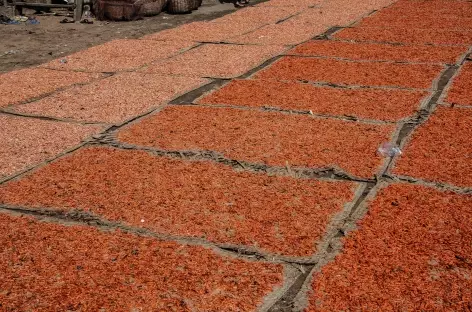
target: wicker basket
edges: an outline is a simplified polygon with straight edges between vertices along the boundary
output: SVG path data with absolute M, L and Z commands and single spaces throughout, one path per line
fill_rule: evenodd
M 109 19 L 115 21 L 129 20 L 133 20 L 137 18 L 137 12 L 136 8 L 133 3 L 129 3 L 120 1 L 102 1 L 98 0 L 98 7 L 96 11 L 96 15 L 99 20 Z
M 191 4 L 191 8 L 192 10 L 196 10 L 201 6 L 202 2 L 202 0 L 190 0 Z
M 188 13 L 192 11 L 193 1 L 194 0 L 169 0 L 167 7 L 167 12 L 170 13 L 179 14 L 184 13 Z
M 151 16 L 158 15 L 163 9 L 166 5 L 167 4 L 167 0 L 139 0 L 134 3 L 135 6 L 138 10 L 138 15 L 141 16 Z

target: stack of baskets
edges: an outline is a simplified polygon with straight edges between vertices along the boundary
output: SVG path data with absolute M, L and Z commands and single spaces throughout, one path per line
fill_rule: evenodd
M 176 14 L 189 13 L 201 6 L 203 0 L 93 0 L 94 4 L 93 5 L 96 17 L 100 20 L 108 19 L 116 21 L 127 20 L 133 20 L 143 16 L 151 16 L 158 15 L 163 9 L 172 14 Z
M 96 17 L 100 20 L 106 19 L 115 21 L 130 20 L 134 20 L 143 16 L 151 16 L 158 15 L 163 10 L 167 3 L 167 0 L 96 0 L 93 6 Z

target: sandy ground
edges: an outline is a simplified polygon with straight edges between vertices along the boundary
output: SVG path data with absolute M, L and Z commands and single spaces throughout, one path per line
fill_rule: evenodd
M 117 22 L 95 21 L 93 25 L 76 23 L 72 24 L 64 24 L 58 23 L 68 15 L 66 11 L 56 10 L 57 16 L 47 15 L 37 15 L 37 19 L 41 21 L 39 25 L 0 25 L 0 72 L 6 72 L 43 63 L 56 58 L 96 45 L 118 38 L 138 38 L 144 35 L 156 32 L 182 24 L 194 21 L 209 20 L 222 16 L 235 10 L 234 6 L 229 3 L 222 4 L 217 0 L 204 0 L 202 6 L 191 14 L 177 15 L 171 15 L 164 13 L 154 17 L 149 17 L 141 20 L 128 22 Z M 3 5 L 0 9 L 0 14 L 6 14 L 11 16 L 11 10 L 6 11 Z M 25 15 L 32 15 L 34 11 L 25 10 Z M 256 3 L 261 1 L 252 1 Z

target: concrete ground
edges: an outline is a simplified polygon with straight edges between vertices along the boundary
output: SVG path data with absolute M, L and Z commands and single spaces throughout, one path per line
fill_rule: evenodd
M 208 22 L 195 22 L 135 39 L 117 39 L 34 67 L 0 75 L 0 239 L 0 308 L 5 311 L 455 311 L 472 311 L 472 67 L 469 57 L 472 44 L 472 2 L 459 0 L 270 0 Z

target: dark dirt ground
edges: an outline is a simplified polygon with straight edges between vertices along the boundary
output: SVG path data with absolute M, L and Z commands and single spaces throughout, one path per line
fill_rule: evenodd
M 144 35 L 156 32 L 194 21 L 210 20 L 232 12 L 236 10 L 230 2 L 222 4 L 217 0 L 203 0 L 203 5 L 197 10 L 190 14 L 174 15 L 163 13 L 153 17 L 147 17 L 141 20 L 125 22 L 94 21 L 94 24 L 84 24 L 76 23 L 64 24 L 58 23 L 67 16 L 67 11 L 55 10 L 56 16 L 49 14 L 35 15 L 40 25 L 27 25 L 23 23 L 19 25 L 0 25 L 0 73 L 40 64 L 56 58 L 70 54 L 77 51 L 115 39 L 126 38 L 138 38 Z M 0 0 L 0 13 L 12 17 L 12 11 L 11 7 L 6 10 Z M 24 15 L 33 15 L 34 10 L 24 10 Z M 255 4 L 263 1 L 251 1 Z

